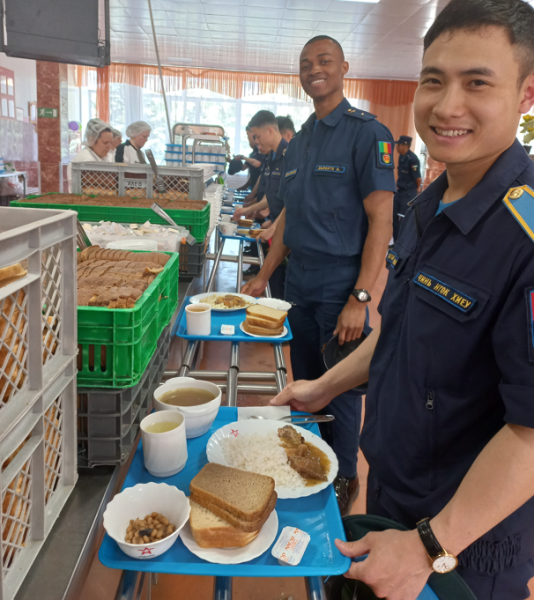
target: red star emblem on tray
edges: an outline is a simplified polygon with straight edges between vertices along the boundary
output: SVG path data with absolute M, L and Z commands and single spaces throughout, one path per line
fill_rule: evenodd
M 231 432 L 231 436 L 232 434 L 236 439 L 238 435 L 238 430 L 233 430 L 232 428 Z
M 152 549 L 145 547 L 142 551 L 141 556 L 148 555 L 152 555 Z

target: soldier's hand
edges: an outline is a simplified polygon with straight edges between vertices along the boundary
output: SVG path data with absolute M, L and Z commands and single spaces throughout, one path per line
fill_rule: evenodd
M 342 346 L 345 342 L 349 342 L 361 337 L 365 323 L 366 313 L 366 304 L 358 302 L 352 295 L 339 316 L 334 334 L 335 335 L 339 333 L 339 338 L 338 343 Z
M 260 273 L 257 276 L 253 278 L 244 285 L 241 289 L 241 293 L 249 295 L 253 297 L 259 297 L 267 287 L 268 281 L 260 277 Z
M 243 206 L 242 208 L 240 208 L 236 209 L 232 216 L 232 220 L 235 221 L 239 221 L 241 217 L 245 215 L 245 211 Z
M 328 394 L 319 380 L 309 381 L 301 380 L 288 384 L 283 391 L 270 401 L 270 405 L 282 405 L 289 404 L 293 409 L 305 412 L 316 412 L 328 405 L 332 398 Z
M 272 228 L 265 229 L 258 237 L 261 241 L 267 242 L 267 241 L 271 240 L 275 232 L 274 228 L 270 227 Z

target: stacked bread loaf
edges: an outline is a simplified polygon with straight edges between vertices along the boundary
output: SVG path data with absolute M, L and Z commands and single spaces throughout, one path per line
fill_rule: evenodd
M 246 308 L 246 319 L 243 325 L 244 330 L 248 333 L 255 335 L 264 336 L 268 337 L 282 335 L 284 328 L 284 323 L 288 313 L 285 311 L 275 309 L 261 305 L 254 305 Z
M 275 508 L 277 497 L 274 480 L 270 477 L 240 470 L 209 462 L 190 483 L 191 498 L 190 525 L 193 537 L 201 548 L 243 547 L 254 540 Z
M 79 254 L 78 263 L 78 306 L 95 306 L 111 308 L 133 308 L 136 302 L 156 277 L 163 269 L 170 257 L 165 254 L 156 252 L 144 253 L 137 253 L 119 250 L 106 250 L 96 246 L 91 246 Z

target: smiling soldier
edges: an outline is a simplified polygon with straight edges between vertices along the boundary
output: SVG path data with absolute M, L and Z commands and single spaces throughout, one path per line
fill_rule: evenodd
M 290 252 L 286 284 L 286 300 L 295 303 L 288 315 L 294 338 L 291 343 L 291 363 L 295 378 L 317 379 L 325 370 L 320 348 L 335 334 L 339 333 L 340 344 L 360 337 L 367 322 L 367 304 L 384 260 L 392 231 L 392 193 L 395 189 L 392 135 L 387 128 L 377 121 L 375 116 L 352 107 L 343 95 L 343 78 L 349 68 L 339 43 L 328 36 L 316 36 L 305 45 L 300 56 L 300 81 L 305 92 L 313 99 L 315 111 L 291 141 L 285 156 L 285 171 L 278 193 L 285 207 L 279 218 L 272 245 L 264 265 L 257 277 L 246 284 L 242 292 L 256 296 L 261 294 L 275 269 Z M 358 492 L 357 459 L 361 418 L 361 395 L 348 391 L 331 402 L 328 409 L 336 418 L 332 427 L 322 429 L 323 436 L 333 448 L 339 460 L 340 468 L 334 485 L 342 515 L 348 513 Z
M 352 355 L 317 381 L 291 383 L 273 403 L 291 403 L 297 408 L 316 411 L 328 404 L 330 398 L 367 380 L 369 384 L 361 446 L 370 466 L 367 502 L 368 513 L 392 519 L 409 529 L 368 534 L 358 542 L 337 544 L 342 552 L 351 557 L 369 554 L 363 562 L 352 564 L 348 576 L 367 583 L 378 597 L 393 600 L 415 600 L 431 573 L 457 570 L 480 600 L 519 600 L 529 597 L 528 582 L 534 573 L 534 165 L 516 138 L 519 120 L 534 105 L 534 8 L 521 0 L 452 0 L 437 18 L 424 39 L 424 59 L 414 105 L 416 127 L 432 158 L 445 163 L 447 170 L 415 199 L 407 214 L 396 245 L 388 254 L 389 278 L 380 308 L 382 323 Z

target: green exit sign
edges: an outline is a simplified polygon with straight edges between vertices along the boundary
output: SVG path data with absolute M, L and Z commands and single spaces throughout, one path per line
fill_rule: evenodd
M 58 109 L 52 108 L 43 108 L 39 107 L 38 110 L 38 117 L 47 118 L 57 118 L 58 116 Z

